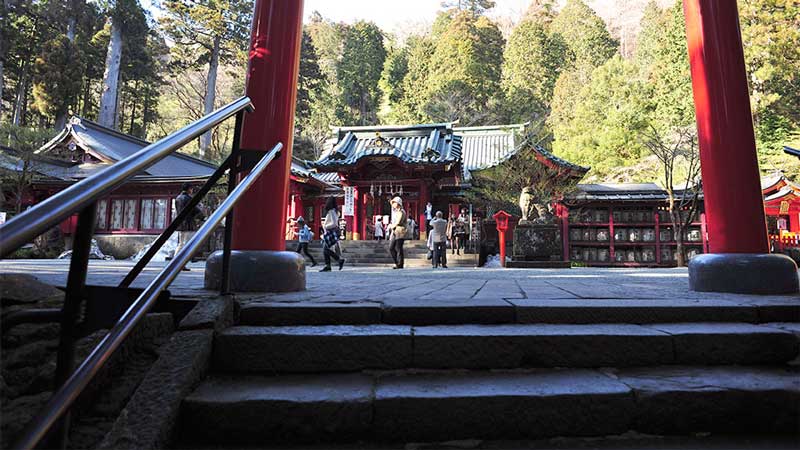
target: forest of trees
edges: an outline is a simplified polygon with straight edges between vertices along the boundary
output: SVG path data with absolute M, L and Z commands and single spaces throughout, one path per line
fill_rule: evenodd
M 695 124 L 681 1 L 662 9 L 664 1 L 647 4 L 635 39 L 624 36 L 624 50 L 616 33 L 583 0 L 533 0 L 523 16 L 514 18 L 513 27 L 501 26 L 490 17 L 494 0 L 448 0 L 426 31 L 400 38 L 369 22 L 337 23 L 314 12 L 304 26 L 297 102 L 295 155 L 314 159 L 330 134 L 330 126 L 459 121 L 460 126 L 536 122 L 538 142 L 567 160 L 592 167 L 589 181 L 652 181 L 659 178 L 659 164 L 647 147 L 647 136 L 655 132 L 667 138 Z M 3 0 L 0 18 L 0 73 L 2 80 L 0 120 L 2 127 L 28 127 L 52 134 L 70 114 L 76 114 L 153 141 L 243 94 L 252 0 L 163 0 L 158 14 L 148 14 L 137 0 Z M 782 153 L 782 145 L 800 146 L 800 3 L 796 0 L 738 0 L 761 168 L 764 172 L 783 168 L 790 176 L 798 175 L 798 161 Z M 227 153 L 232 137 L 231 123 L 199 139 L 191 151 L 214 162 Z

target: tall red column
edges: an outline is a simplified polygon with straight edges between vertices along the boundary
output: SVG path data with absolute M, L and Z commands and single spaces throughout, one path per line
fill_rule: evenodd
M 359 187 L 357 185 L 354 189 L 354 210 L 352 232 L 352 240 L 361 240 L 362 236 L 361 232 L 362 222 L 361 215 L 362 217 L 361 199 L 363 195 Z
M 426 213 L 426 204 L 431 201 L 430 196 L 430 190 L 426 180 L 421 180 L 419 190 L 419 205 L 418 218 L 419 236 L 421 240 L 427 240 L 427 227 L 428 223 Z M 431 214 L 435 214 L 434 210 Z
M 731 0 L 683 0 L 699 142 L 705 207 L 709 239 L 710 253 L 765 253 L 769 251 L 754 134 L 736 1 Z
M 292 145 L 296 92 L 302 31 L 303 0 L 256 0 L 253 19 L 246 92 L 255 106 L 255 112 L 245 115 L 241 140 L 241 149 L 267 151 L 280 141 L 284 146 L 280 156 L 269 165 L 261 177 L 243 197 L 236 208 L 233 226 L 233 248 L 239 250 L 284 250 L 285 223 Z

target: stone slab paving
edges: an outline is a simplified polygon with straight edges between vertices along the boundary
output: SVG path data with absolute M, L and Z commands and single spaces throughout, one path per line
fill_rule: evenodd
M 642 307 L 685 306 L 695 312 L 706 306 L 726 306 L 722 310 L 714 309 L 715 313 L 730 314 L 730 319 L 766 322 L 785 322 L 800 321 L 800 296 L 754 296 L 731 294 L 693 292 L 688 289 L 688 275 L 686 269 L 676 268 L 647 269 L 593 268 L 553 269 L 504 269 L 458 268 L 445 269 L 415 268 L 396 270 L 380 267 L 356 267 L 324 274 L 310 269 L 307 274 L 307 291 L 293 293 L 236 295 L 240 303 L 346 303 L 353 304 L 379 302 L 399 315 L 415 307 L 432 308 L 451 306 L 471 306 L 485 308 L 500 315 L 519 314 L 524 317 L 526 308 L 543 305 L 539 302 L 550 301 L 554 307 L 605 305 L 614 300 L 630 306 L 631 314 L 642 313 Z M 45 282 L 58 285 L 65 285 L 69 262 L 64 260 L 2 260 L 0 264 L 0 273 L 24 273 L 33 275 Z M 88 283 L 102 285 L 116 285 L 134 264 L 129 261 L 90 261 Z M 210 295 L 203 288 L 204 262 L 190 264 L 191 271 L 181 273 L 170 288 L 173 295 L 182 296 Z M 153 262 L 134 283 L 133 287 L 145 287 L 165 264 Z M 754 309 L 758 316 L 756 321 L 752 316 Z M 479 316 L 485 316 L 488 311 L 481 311 Z M 640 323 L 654 322 L 645 318 Z

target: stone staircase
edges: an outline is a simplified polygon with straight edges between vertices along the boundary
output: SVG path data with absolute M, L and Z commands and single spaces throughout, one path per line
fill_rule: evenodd
M 238 324 L 219 333 L 215 339 L 211 375 L 182 402 L 178 443 L 188 449 L 198 446 L 262 445 L 271 442 L 423 442 L 474 439 L 531 439 L 558 436 L 609 436 L 632 432 L 656 435 L 703 433 L 800 434 L 800 370 L 790 362 L 798 357 L 800 325 L 797 309 L 783 306 L 751 308 L 695 307 L 664 302 L 651 308 L 584 299 L 585 306 L 567 303 L 562 309 L 541 305 L 505 314 L 463 305 L 387 309 L 377 304 L 254 303 L 242 306 Z
M 347 259 L 346 266 L 379 265 L 394 265 L 389 250 L 388 241 L 350 241 L 340 241 L 342 255 Z M 428 250 L 425 241 L 417 240 L 409 240 L 404 243 L 405 267 L 430 267 L 431 263 L 427 258 Z M 448 267 L 476 267 L 478 254 L 470 254 L 452 255 L 448 249 L 447 259 Z M 314 241 L 309 246 L 309 251 L 318 263 L 323 263 L 322 246 L 321 241 Z M 286 249 L 291 251 L 297 249 L 297 241 L 286 241 Z

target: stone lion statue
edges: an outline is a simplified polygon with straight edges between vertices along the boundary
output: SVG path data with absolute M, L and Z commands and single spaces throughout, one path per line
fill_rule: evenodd
M 534 199 L 533 189 L 529 187 L 524 187 L 520 195 L 519 205 L 521 212 L 521 222 L 528 222 L 539 217 Z

